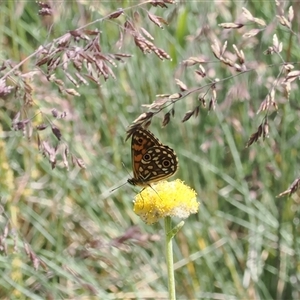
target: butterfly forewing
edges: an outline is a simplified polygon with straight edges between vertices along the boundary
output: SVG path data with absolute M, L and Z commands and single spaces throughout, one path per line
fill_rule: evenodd
M 138 170 L 144 154 L 148 151 L 147 150 L 151 148 L 156 145 L 161 145 L 161 144 L 158 139 L 157 139 L 147 130 L 143 129 L 138 129 L 133 133 L 132 138 L 131 150 L 132 158 L 132 165 L 134 176 L 134 178 L 138 178 L 139 171 Z
M 132 138 L 132 158 L 133 178 L 128 180 L 129 184 L 136 185 L 145 186 L 150 184 L 150 183 L 159 181 L 167 178 L 173 175 L 177 171 L 178 165 L 178 160 L 174 150 L 169 147 L 164 145 L 149 131 L 143 128 L 139 128 L 133 133 Z

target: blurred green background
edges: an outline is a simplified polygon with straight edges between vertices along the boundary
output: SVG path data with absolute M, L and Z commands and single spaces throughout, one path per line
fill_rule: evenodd
M 127 128 L 140 114 L 147 111 L 141 104 L 152 104 L 157 94 L 179 92 L 174 79 L 178 78 L 190 88 L 202 86 L 211 82 L 196 75 L 197 66 L 182 68 L 182 61 L 192 56 L 205 58 L 207 62 L 203 64 L 209 78 L 222 80 L 217 86 L 217 103 L 215 112 L 202 107 L 198 117 L 182 123 L 185 113 L 199 105 L 196 92 L 177 102 L 174 107 L 175 115 L 164 129 L 161 125 L 166 109 L 153 118 L 150 129 L 161 141 L 174 149 L 178 155 L 180 168 L 175 176 L 196 190 L 201 204 L 199 213 L 190 217 L 174 240 L 175 272 L 177 299 L 300 299 L 299 248 L 299 198 L 296 192 L 292 197 L 277 198 L 298 176 L 299 122 L 298 81 L 293 81 L 290 99 L 286 99 L 280 80 L 281 62 L 293 62 L 299 69 L 299 3 L 285 1 L 282 7 L 283 15 L 288 16 L 288 8 L 293 5 L 295 15 L 292 25 L 293 32 L 280 24 L 276 16 L 281 13 L 275 2 L 191 1 L 167 4 L 167 8 L 154 7 L 147 3 L 127 1 L 97 2 L 82 1 L 62 2 L 49 2 L 54 14 L 49 17 L 38 16 L 38 5 L 32 1 L 8 1 L 1 3 L 0 30 L 0 60 L 18 63 L 31 54 L 39 47 L 50 43 L 67 32 L 104 17 L 121 6 L 125 13 L 117 19 L 100 21 L 86 28 L 101 31 L 100 43 L 103 53 L 125 53 L 133 55 L 113 67 L 116 79 L 101 80 L 100 87 L 91 81 L 88 86 L 75 87 L 57 71 L 56 77 L 64 80 L 67 87 L 76 89 L 80 96 L 62 95 L 41 73 L 29 81 L 33 91 L 33 106 L 25 106 L 19 90 L 0 100 L 0 196 L 2 207 L 0 222 L 1 251 L 0 260 L 0 299 L 165 299 L 168 295 L 162 224 L 147 226 L 132 212 L 132 200 L 140 188 L 125 185 L 112 193 L 109 191 L 127 181 L 131 169 L 130 141 L 124 142 Z M 24 118 L 31 118 L 34 126 L 51 121 L 62 131 L 63 143 L 68 144 L 71 153 L 85 162 L 86 170 L 70 164 L 70 171 L 65 169 L 60 158 L 55 170 L 38 150 L 36 129 L 29 140 L 21 132 L 11 130 L 12 120 L 19 110 Z M 120 29 L 126 20 L 136 20 L 136 26 L 145 28 L 154 38 L 153 43 L 167 52 L 173 60 L 162 61 L 153 54 L 143 54 L 130 37 L 124 37 L 122 49 L 116 49 Z M 245 53 L 247 68 L 252 70 L 241 75 L 214 57 L 211 47 L 215 40 L 222 46 L 227 39 L 228 58 L 233 52 L 232 44 Z M 271 109 L 269 115 L 270 136 L 246 148 L 247 141 L 262 122 L 266 113 L 255 114 L 274 84 L 278 111 Z M 283 45 L 281 56 L 263 54 L 273 43 L 274 33 Z M 148 19 L 147 11 L 164 18 L 170 24 L 162 30 Z M 265 20 L 266 28 L 251 22 L 242 15 L 243 5 L 257 18 Z M 20 70 L 24 73 L 35 70 L 36 56 L 21 65 Z M 217 25 L 225 22 L 244 23 L 244 27 L 234 30 L 226 30 Z M 52 108 L 69 112 L 65 119 L 53 120 L 50 112 Z M 39 133 L 42 139 L 57 144 L 49 128 Z M 255 28 L 263 30 L 252 38 L 244 38 L 243 34 Z

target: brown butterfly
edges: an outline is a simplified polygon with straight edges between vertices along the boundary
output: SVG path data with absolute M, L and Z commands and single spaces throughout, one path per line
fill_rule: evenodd
M 168 178 L 175 174 L 178 168 L 178 159 L 173 149 L 163 144 L 149 131 L 141 127 L 133 131 L 131 147 L 132 159 L 133 178 L 127 180 L 130 185 L 148 186 L 152 183 Z

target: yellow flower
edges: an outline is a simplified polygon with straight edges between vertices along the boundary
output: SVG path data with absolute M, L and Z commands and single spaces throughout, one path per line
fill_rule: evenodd
M 171 182 L 165 181 L 161 181 L 144 189 L 135 197 L 134 204 L 134 211 L 146 224 L 152 224 L 156 222 L 161 218 L 176 216 L 183 219 L 187 218 L 190 214 L 198 212 L 199 204 L 196 198 L 196 192 L 188 186 L 184 184 L 181 180 L 178 179 Z

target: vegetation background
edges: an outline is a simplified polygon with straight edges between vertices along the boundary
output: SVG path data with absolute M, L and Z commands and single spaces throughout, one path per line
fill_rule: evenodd
M 299 197 L 296 192 L 291 197 L 275 198 L 278 194 L 286 190 L 299 175 L 298 156 L 299 146 L 299 83 L 289 79 L 287 63 L 298 69 L 299 54 L 300 10 L 299 3 L 291 1 L 179 1 L 173 4 L 166 1 L 49 1 L 50 17 L 37 12 L 48 9 L 32 1 L 9 1 L 0 3 L 1 78 L 16 64 L 23 61 L 19 69 L 5 78 L 7 86 L 13 87 L 7 95 L 1 90 L 0 111 L 0 192 L 2 211 L 0 218 L 0 299 L 167 299 L 167 283 L 161 225 L 146 226 L 132 211 L 132 200 L 139 189 L 126 185 L 111 193 L 111 189 L 125 182 L 131 169 L 130 141 L 124 142 L 128 126 L 140 115 L 149 110 L 141 105 L 154 103 L 157 94 L 187 93 L 192 88 L 200 88 L 188 96 L 180 97 L 173 107 L 175 112 L 168 125 L 162 128 L 161 124 L 170 106 L 153 116 L 150 129 L 162 142 L 172 147 L 178 155 L 180 168 L 176 176 L 196 190 L 201 204 L 199 213 L 189 218 L 174 240 L 176 290 L 178 299 L 300 299 L 300 272 Z M 100 31 L 101 52 L 131 54 L 111 67 L 116 77 L 76 86 L 66 77 L 61 64 L 53 72 L 69 91 L 61 91 L 56 83 L 47 80 L 46 66 L 36 66 L 40 58 L 36 54 L 23 62 L 42 45 L 59 46 L 53 42 L 71 30 L 75 30 L 97 20 L 86 29 Z M 120 49 L 120 34 L 127 19 L 139 29 L 143 26 L 154 38 L 153 44 L 170 55 L 171 59 L 160 60 L 154 53 L 144 55 L 129 34 L 125 35 Z M 54 123 L 62 135 L 59 145 L 67 146 L 75 164 L 70 163 L 68 171 L 63 152 L 58 152 L 56 165 L 53 169 L 47 151 L 39 152 L 39 146 L 44 140 L 54 148 L 58 143 L 58 133 L 52 130 Z M 233 45 L 245 53 L 244 72 L 215 57 L 211 45 L 222 45 L 227 44 L 224 56 L 239 64 Z M 147 17 L 149 12 L 166 20 L 168 25 L 162 23 L 163 30 Z M 190 57 L 198 58 L 207 75 L 199 76 L 199 62 L 189 67 L 187 61 Z M 259 138 L 259 125 L 264 130 L 257 142 L 245 147 L 251 136 Z M 196 108 L 199 114 L 183 123 L 183 118 Z M 115 19 L 106 17 L 121 7 L 125 10 Z M 59 112 L 68 112 L 63 118 L 54 118 L 53 107 Z M 221 23 L 236 23 L 243 27 L 227 29 Z M 251 19 L 243 7 L 266 24 Z M 179 79 L 187 88 L 180 89 L 175 79 Z M 36 128 L 42 124 L 51 125 L 42 131 Z M 88 42 L 79 37 L 78 48 Z M 199 99 L 199 95 L 206 100 L 206 108 Z M 215 89 L 217 103 L 211 101 Z M 275 33 L 281 46 L 276 48 Z M 290 81 L 291 87 L 289 99 L 287 85 Z M 273 101 L 262 102 L 270 95 Z M 291 19 L 291 5 L 295 15 Z

